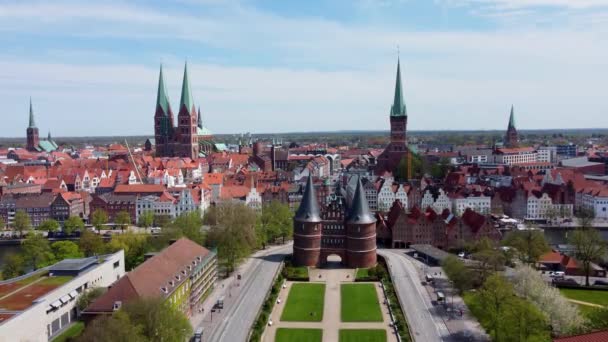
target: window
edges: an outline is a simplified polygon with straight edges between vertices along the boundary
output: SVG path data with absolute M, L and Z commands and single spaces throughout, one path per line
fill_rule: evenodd
M 119 259 L 118 261 L 114 262 L 113 267 L 115 269 L 119 267 L 120 263 Z

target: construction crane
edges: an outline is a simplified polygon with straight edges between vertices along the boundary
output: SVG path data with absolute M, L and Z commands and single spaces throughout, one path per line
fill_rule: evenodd
M 140 174 L 138 166 L 137 166 L 130 150 L 130 148 L 127 139 L 125 139 L 125 143 L 127 148 L 127 150 L 132 162 L 138 179 L 139 184 L 143 184 Z

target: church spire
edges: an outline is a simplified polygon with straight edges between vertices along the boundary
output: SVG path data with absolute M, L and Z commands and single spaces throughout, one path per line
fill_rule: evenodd
M 198 128 L 203 129 L 203 123 L 200 109 L 200 105 L 198 108 L 198 119 L 197 124 Z
M 306 187 L 299 207 L 295 215 L 294 220 L 302 222 L 321 222 L 320 212 L 316 196 L 312 179 L 312 175 L 309 174 L 307 181 Z
M 403 98 L 400 69 L 400 62 L 398 58 L 395 90 L 394 99 L 393 105 L 391 107 L 391 111 L 390 116 L 407 116 L 407 112 L 405 103 Z
M 351 205 L 347 218 L 347 224 L 368 224 L 376 222 L 376 220 L 370 211 L 367 200 L 365 196 L 365 192 L 363 188 L 360 176 L 359 175 L 356 188 Z
M 30 96 L 29 111 L 29 123 L 28 127 L 31 128 L 35 128 L 36 126 L 34 116 L 33 107 L 31 98 Z
M 508 128 L 516 128 L 515 125 L 514 110 L 514 106 L 512 105 L 510 113 Z
M 194 110 L 194 106 L 190 86 L 189 79 L 188 75 L 187 62 L 185 63 L 184 72 L 181 95 L 180 104 L 180 112 L 183 105 L 187 110 L 189 114 Z
M 163 71 L 163 67 L 161 63 L 160 67 L 159 78 L 157 97 L 157 107 L 161 108 L 165 116 L 169 115 L 170 109 L 170 102 L 168 97 L 164 79 Z

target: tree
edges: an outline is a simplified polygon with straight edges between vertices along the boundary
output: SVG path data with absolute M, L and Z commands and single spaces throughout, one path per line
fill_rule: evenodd
M 161 298 L 143 298 L 137 300 L 131 301 L 124 305 L 123 310 L 130 318 L 134 324 L 142 327 L 142 333 L 150 341 L 185 341 L 192 333 L 192 328 L 186 316 L 170 303 Z
M 123 210 L 118 213 L 115 218 L 115 223 L 120 226 L 121 230 L 123 230 L 131 224 L 131 217 L 129 213 L 127 211 Z
M 592 227 L 593 222 L 595 218 L 595 213 L 593 209 L 592 208 L 588 208 L 583 206 L 578 209 L 576 216 L 577 219 L 580 227 L 584 228 L 588 228 Z
M 485 280 L 489 275 L 498 271 L 502 270 L 505 264 L 506 260 L 503 254 L 499 251 L 495 249 L 484 249 L 477 252 L 472 255 L 472 259 L 479 261 L 479 266 L 481 271 L 480 276 L 480 283 L 485 281 Z
M 70 258 L 83 258 L 83 253 L 79 250 L 79 246 L 75 243 L 71 241 L 58 241 L 51 244 L 51 249 L 57 261 Z
M 86 257 L 97 255 L 102 253 L 104 249 L 104 244 L 102 239 L 99 235 L 94 233 L 87 229 L 85 229 L 81 234 L 79 242 L 79 246 L 80 250 L 84 253 Z
M 0 229 L 4 229 L 6 227 L 6 223 L 3 218 L 4 217 L 0 216 Z
M 503 241 L 503 245 L 511 247 L 517 250 L 517 255 L 521 262 L 530 265 L 535 264 L 543 254 L 549 251 L 550 249 L 542 231 L 536 230 L 525 230 L 521 231 L 513 231 L 507 234 Z
M 105 210 L 97 208 L 93 213 L 91 219 L 91 223 L 98 231 L 102 230 L 104 225 L 108 222 L 108 215 Z
M 433 163 L 431 166 L 430 172 L 432 177 L 436 179 L 444 179 L 448 172 L 450 168 L 450 162 L 448 158 L 442 157 L 437 163 Z
M 501 334 L 504 327 L 502 325 L 506 310 L 507 307 L 510 303 L 513 295 L 513 291 L 507 282 L 501 276 L 494 274 L 487 279 L 479 293 L 480 302 L 482 307 L 486 309 L 487 318 L 489 322 L 490 333 L 494 341 L 499 341 L 504 340 Z
M 77 216 L 70 216 L 64 223 L 63 231 L 70 236 L 73 232 L 78 231 L 83 231 L 85 227 L 84 221 L 79 217 Z
M 107 245 L 107 249 L 112 253 L 120 250 L 124 250 L 125 258 L 125 266 L 127 270 L 131 270 L 140 264 L 144 261 L 144 256 L 148 249 L 147 236 L 143 234 L 138 234 L 130 232 L 117 235 L 113 235 L 111 241 Z
M 23 257 L 18 254 L 10 253 L 12 254 L 7 255 L 4 261 L 4 265 L 2 271 L 2 276 L 4 279 L 8 279 L 16 277 L 21 275 L 25 273 L 25 265 Z
M 262 213 L 259 217 L 256 226 L 256 233 L 258 237 L 258 242 L 263 246 L 261 247 L 266 248 L 266 244 L 275 240 L 279 237 L 281 237 L 284 243 L 286 239 L 291 237 L 293 233 L 292 213 L 288 206 L 277 201 L 273 201 L 263 207 Z
M 448 277 L 453 283 L 455 288 L 461 293 L 471 288 L 473 277 L 473 271 L 466 267 L 464 263 L 459 259 L 452 255 L 450 255 L 442 261 L 442 267 L 444 271 Z
M 587 228 L 583 227 L 572 232 L 569 239 L 570 243 L 573 245 L 575 252 L 575 258 L 582 264 L 585 275 L 586 286 L 590 286 L 589 278 L 591 271 L 591 263 L 600 259 L 608 252 L 606 243 L 602 238 L 598 230 L 591 228 Z
M 46 231 L 49 233 L 56 232 L 59 228 L 59 224 L 56 220 L 52 219 L 49 219 L 44 221 L 39 225 L 37 229 L 42 231 Z
M 232 272 L 239 261 L 244 257 L 248 255 L 257 244 L 257 237 L 255 229 L 256 221 L 256 213 L 250 208 L 243 204 L 239 203 L 225 202 L 211 208 L 205 218 L 206 223 L 212 225 L 208 236 L 209 244 L 218 248 L 218 257 L 225 266 L 228 273 Z
M 76 305 L 76 306 L 80 312 L 81 311 L 85 310 L 88 306 L 105 292 L 105 289 L 101 287 L 92 287 L 94 288 L 90 288 L 80 295 L 77 300 Z
M 139 220 L 138 225 L 143 228 L 149 228 L 153 226 L 154 222 L 154 212 L 148 210 L 148 211 L 141 212 L 143 213 L 139 216 Z
M 395 170 L 393 170 L 396 179 L 405 181 L 408 180 L 408 162 L 407 157 L 403 157 L 400 161 Z M 423 166 L 422 160 L 420 156 L 410 151 L 412 163 L 411 161 L 412 172 L 411 175 L 413 178 L 417 178 L 423 174 Z
M 562 295 L 558 289 L 551 286 L 542 278 L 538 271 L 527 265 L 523 265 L 515 268 L 512 279 L 514 285 L 514 289 L 517 294 L 533 303 L 539 311 L 543 313 L 550 321 L 552 329 L 556 334 L 561 335 L 573 333 L 582 328 L 584 324 L 584 320 L 575 304 L 571 303 Z
M 39 268 L 47 266 L 54 263 L 55 259 L 50 246 L 48 240 L 41 235 L 37 234 L 30 234 L 22 243 L 22 251 L 24 260 L 27 265 L 35 270 Z
M 20 233 L 19 234 L 21 237 L 25 231 L 29 231 L 32 228 L 30 218 L 28 214 L 24 211 L 22 210 L 18 210 L 15 215 L 14 220 L 13 226 L 16 231 Z
M 88 342 L 145 342 L 149 340 L 142 333 L 144 327 L 135 324 L 126 312 L 120 310 L 109 316 L 105 314 L 94 320 L 87 326 L 82 335 L 78 337 L 77 341 Z
M 192 211 L 190 212 L 185 212 L 176 217 L 170 225 L 169 223 L 168 229 L 163 229 L 163 231 L 173 238 L 176 238 L 184 236 L 193 241 L 201 245 L 204 244 L 205 237 L 202 231 L 203 220 L 201 218 L 200 211 Z

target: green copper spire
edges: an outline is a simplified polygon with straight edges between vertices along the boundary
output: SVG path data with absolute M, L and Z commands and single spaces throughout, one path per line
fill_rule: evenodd
M 407 116 L 406 106 L 403 99 L 401 80 L 400 69 L 400 63 L 398 58 L 397 74 L 396 77 L 396 84 L 395 89 L 394 102 L 391 108 L 390 116 Z
M 198 128 L 203 129 L 203 123 L 200 109 L 200 105 L 198 108 L 198 119 L 197 124 Z
M 163 73 L 163 68 L 161 63 L 160 68 L 159 79 L 157 97 L 157 107 L 160 106 L 163 111 L 165 115 L 168 115 L 170 110 L 170 104 L 166 89 L 165 84 Z
M 36 127 L 34 117 L 32 102 L 31 98 L 30 96 L 29 111 L 29 124 L 28 128 L 34 128 Z
M 187 61 L 184 68 L 184 73 L 183 80 L 181 97 L 180 104 L 180 111 L 182 106 L 184 106 L 187 108 L 188 112 L 192 111 L 194 107 L 193 102 L 188 75 L 187 65 Z
M 514 110 L 514 106 L 512 105 L 510 113 L 509 124 L 508 123 L 508 128 L 515 128 Z

